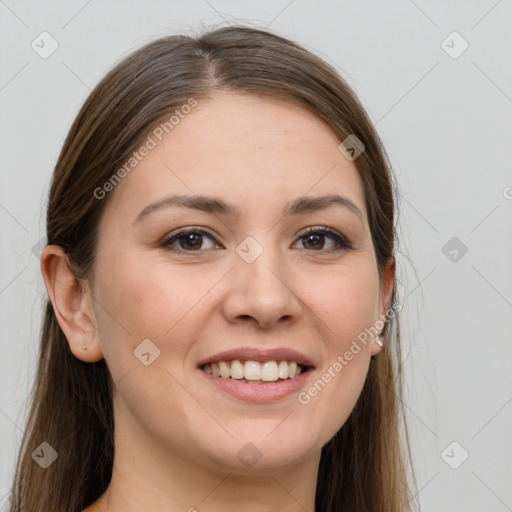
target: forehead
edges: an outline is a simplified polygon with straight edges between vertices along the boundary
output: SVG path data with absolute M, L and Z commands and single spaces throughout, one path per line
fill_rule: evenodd
M 178 118 L 164 130 L 150 132 L 145 142 L 150 148 L 136 163 L 110 194 L 108 209 L 133 220 L 144 206 L 169 194 L 208 195 L 222 198 L 227 202 L 236 204 L 243 213 L 281 212 L 282 205 L 299 196 L 339 193 L 349 197 L 365 215 L 364 190 L 355 164 L 344 157 L 338 149 L 339 139 L 325 123 L 308 111 L 288 101 L 247 94 L 220 93 L 211 98 L 198 100 L 197 105 L 189 113 Z

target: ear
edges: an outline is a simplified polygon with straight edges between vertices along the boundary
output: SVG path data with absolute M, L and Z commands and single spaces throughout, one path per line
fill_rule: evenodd
M 381 293 L 379 301 L 378 316 L 375 321 L 376 322 L 386 319 L 390 304 L 389 304 L 393 288 L 395 277 L 395 261 L 394 257 L 390 257 L 387 262 L 383 273 L 383 277 L 381 285 Z M 372 356 L 377 355 L 382 349 L 377 343 L 377 339 L 375 336 L 375 340 L 372 346 L 371 353 Z
M 68 257 L 63 248 L 57 245 L 47 245 L 43 250 L 41 256 L 41 270 L 47 292 L 52 304 L 58 323 L 65 335 L 72 353 L 79 359 L 86 362 L 95 362 L 103 358 L 103 354 L 97 333 L 96 322 L 92 305 L 92 298 L 87 281 L 78 279 L 70 269 Z

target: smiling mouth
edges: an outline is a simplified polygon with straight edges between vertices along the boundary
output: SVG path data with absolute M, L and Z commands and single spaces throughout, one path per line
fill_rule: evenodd
M 246 361 L 237 359 L 229 361 L 218 361 L 203 365 L 199 368 L 212 376 L 224 379 L 232 379 L 251 384 L 265 383 L 292 380 L 309 370 L 309 367 L 296 362 L 283 360 L 279 361 L 273 360 L 262 362 L 248 360 Z

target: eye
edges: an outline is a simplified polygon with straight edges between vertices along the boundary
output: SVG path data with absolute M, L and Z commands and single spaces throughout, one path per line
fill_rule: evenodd
M 321 227 L 310 227 L 307 231 L 300 236 L 299 240 L 303 240 L 303 246 L 305 249 L 309 249 L 313 247 L 315 252 L 319 252 L 323 251 L 328 252 L 333 252 L 352 249 L 352 246 L 349 241 L 340 234 L 330 229 Z M 338 247 L 325 249 L 325 238 L 331 238 Z
M 199 252 L 203 244 L 204 236 L 215 242 L 214 238 L 210 234 L 203 230 L 195 229 L 189 229 L 178 232 L 162 242 L 162 247 L 171 248 L 178 250 L 189 252 Z M 179 243 L 179 247 L 173 247 L 174 243 Z M 219 245 L 214 243 L 215 247 L 219 247 Z M 212 248 L 212 246 L 205 248 Z
M 298 238 L 303 241 L 303 248 L 307 249 L 311 249 L 315 252 L 333 252 L 352 249 L 350 242 L 340 234 L 330 229 L 322 227 L 311 227 Z M 180 231 L 174 234 L 162 242 L 161 246 L 173 250 L 184 252 L 201 252 L 201 249 L 219 248 L 221 246 L 215 242 L 215 238 L 206 231 L 199 229 L 189 229 Z M 325 242 L 326 238 L 334 242 L 334 247 L 325 248 Z M 205 237 L 211 241 L 209 247 L 203 247 Z

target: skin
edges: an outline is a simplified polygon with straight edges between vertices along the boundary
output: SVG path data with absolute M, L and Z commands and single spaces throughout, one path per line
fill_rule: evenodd
M 219 391 L 198 373 L 198 360 L 238 346 L 292 348 L 310 356 L 316 368 L 309 387 L 347 350 L 357 335 L 373 325 L 386 310 L 395 276 L 391 260 L 380 283 L 365 207 L 364 190 L 356 166 L 338 151 L 339 140 L 324 123 L 303 109 L 285 101 L 232 93 L 221 93 L 201 101 L 103 200 L 109 202 L 102 218 L 94 276 L 80 284 L 69 272 L 62 248 L 48 245 L 43 252 L 41 266 L 46 287 L 73 355 L 86 362 L 105 358 L 114 380 L 115 456 L 112 481 L 105 493 L 85 512 L 200 511 L 215 512 L 241 506 L 245 512 L 312 511 L 321 449 L 346 421 L 362 390 L 371 357 L 381 350 L 374 337 L 306 406 L 298 402 L 296 393 L 273 403 L 257 404 L 245 402 Z M 138 214 L 147 205 L 170 194 L 208 195 L 232 203 L 242 211 L 239 218 L 181 207 L 161 208 L 134 223 Z M 315 197 L 336 192 L 349 198 L 362 211 L 362 221 L 348 209 L 338 206 L 294 216 L 281 216 L 284 205 L 300 196 Z M 328 235 L 308 242 L 305 227 L 329 227 L 351 241 L 352 249 L 333 251 L 339 244 Z M 167 236 L 189 226 L 209 232 L 198 241 L 176 240 L 171 248 L 160 246 Z M 250 265 L 236 253 L 235 248 L 250 235 L 264 250 Z M 160 356 L 147 367 L 134 356 L 134 350 L 146 338 L 159 348 Z M 250 441 L 263 456 L 253 467 L 244 466 L 236 453 Z

